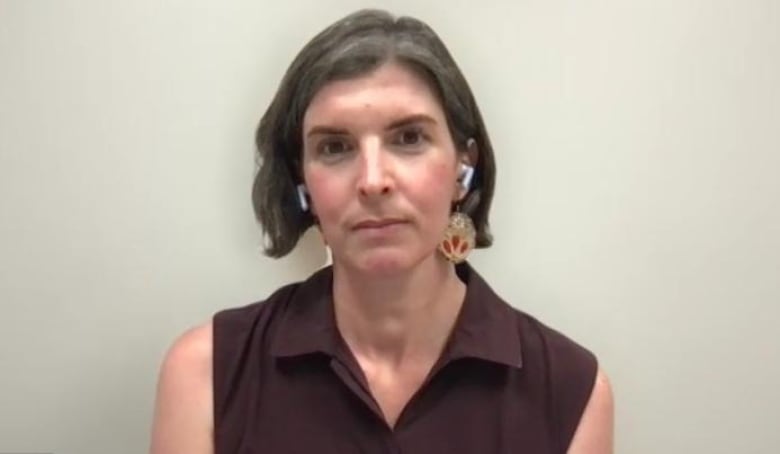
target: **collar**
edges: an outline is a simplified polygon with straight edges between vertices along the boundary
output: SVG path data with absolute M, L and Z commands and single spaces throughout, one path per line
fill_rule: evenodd
M 522 368 L 522 358 L 519 327 L 515 310 L 494 293 L 485 281 L 468 263 L 456 265 L 456 272 L 467 286 L 466 295 L 451 336 L 444 350 L 441 360 L 447 362 L 462 358 L 473 358 L 517 368 Z M 332 296 L 332 266 L 316 271 L 311 277 L 298 285 L 288 304 L 284 306 L 279 327 L 271 343 L 271 354 L 276 357 L 298 357 L 318 353 L 323 353 L 330 356 L 339 356 L 346 346 L 336 327 Z

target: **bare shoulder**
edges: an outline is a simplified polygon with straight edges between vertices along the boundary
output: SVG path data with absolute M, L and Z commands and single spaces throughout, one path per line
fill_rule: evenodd
M 150 454 L 171 454 L 185 452 L 193 454 L 213 454 L 212 359 L 213 355 L 212 334 L 212 322 L 208 321 L 185 332 L 174 341 L 167 352 L 161 366 L 158 379 L 151 439 Z
M 163 372 L 170 371 L 174 372 L 183 367 L 188 373 L 203 376 L 208 375 L 210 378 L 213 350 L 213 346 L 212 342 L 213 334 L 213 329 L 211 320 L 194 327 L 186 331 L 175 340 L 167 352 L 163 365 Z
M 605 371 L 599 367 L 588 402 L 569 448 L 566 454 L 613 454 L 614 424 L 614 400 L 611 383 Z

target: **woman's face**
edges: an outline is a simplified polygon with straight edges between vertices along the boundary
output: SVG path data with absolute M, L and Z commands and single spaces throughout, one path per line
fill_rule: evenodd
M 362 271 L 390 273 L 406 270 L 425 260 L 444 259 L 436 254 L 436 249 L 446 227 L 452 202 L 462 196 L 457 185 L 461 153 L 456 153 L 441 105 L 425 80 L 398 63 L 387 63 L 365 76 L 326 84 L 313 98 L 305 114 L 303 124 L 303 169 L 305 184 L 310 195 L 313 214 L 318 218 L 322 234 L 332 250 L 335 263 Z

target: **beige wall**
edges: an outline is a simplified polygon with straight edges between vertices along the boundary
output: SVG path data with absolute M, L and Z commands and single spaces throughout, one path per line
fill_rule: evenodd
M 638 454 L 677 453 L 768 454 L 779 446 L 780 371 L 777 327 L 780 322 L 780 30 L 778 1 L 665 0 L 420 2 L 397 0 L 383 6 L 422 17 L 441 33 L 473 85 L 495 144 L 500 169 L 493 218 L 496 247 L 475 254 L 473 262 L 505 298 L 596 351 L 612 378 L 617 400 L 618 452 Z M 288 62 L 305 41 L 327 24 L 366 1 L 289 2 L 25 1 L 0 1 L 0 452 L 51 451 L 59 454 L 138 453 L 146 449 L 156 374 L 163 352 L 177 334 L 221 308 L 255 302 L 283 283 L 303 277 L 324 258 L 312 237 L 290 258 L 276 262 L 262 257 L 249 202 L 253 130 Z

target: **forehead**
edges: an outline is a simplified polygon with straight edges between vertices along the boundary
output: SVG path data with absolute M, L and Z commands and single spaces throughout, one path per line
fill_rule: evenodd
M 425 114 L 443 120 L 444 115 L 440 102 L 429 82 L 415 71 L 400 63 L 392 62 L 383 64 L 372 72 L 353 78 L 328 82 L 316 93 L 305 112 L 303 124 L 305 131 L 315 123 L 344 121 L 350 119 L 368 118 L 373 114 L 384 116 L 398 116 L 412 114 Z M 359 117 L 353 118 L 356 113 Z

